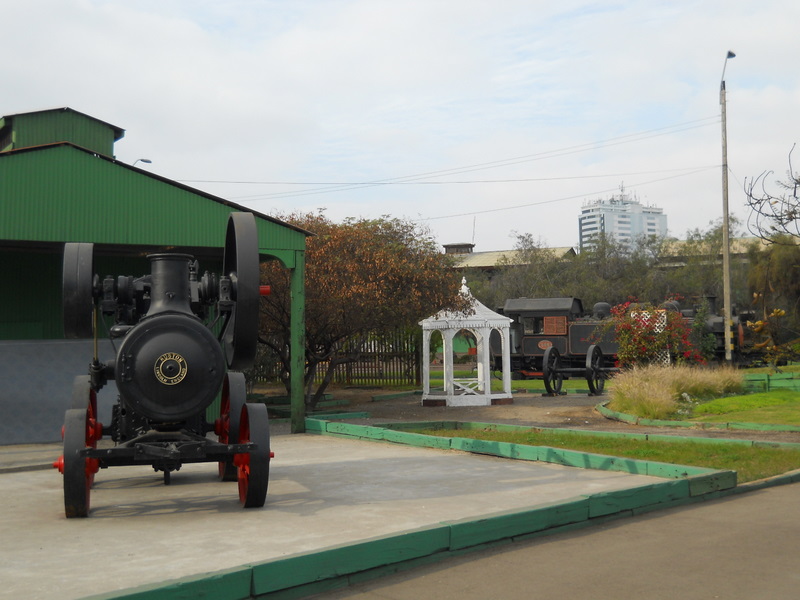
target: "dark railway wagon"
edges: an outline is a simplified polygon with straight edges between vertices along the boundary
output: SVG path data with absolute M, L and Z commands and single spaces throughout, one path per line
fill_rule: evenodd
M 581 300 L 573 297 L 562 298 L 524 298 L 508 299 L 499 311 L 513 319 L 510 330 L 512 376 L 517 379 L 534 378 L 543 380 L 548 393 L 559 393 L 564 379 L 572 377 L 585 377 L 591 394 L 602 394 L 605 379 L 616 370 L 614 366 L 618 347 L 612 331 L 599 328 L 602 322 L 610 316 L 611 305 L 603 302 L 594 305 L 591 314 L 586 314 Z M 752 312 L 734 313 L 728 333 L 731 339 L 733 363 L 742 366 L 759 361 L 760 353 L 749 348 L 746 322 L 755 318 Z M 714 357 L 720 362 L 725 359 L 725 329 L 723 317 L 717 315 L 715 297 L 706 297 L 708 314 L 705 318 L 704 330 L 715 338 Z M 689 323 L 697 318 L 697 309 L 682 309 L 676 301 L 663 303 L 661 309 L 678 312 Z M 492 336 L 491 343 L 495 370 L 502 369 L 500 336 Z
M 560 298 L 519 298 L 506 300 L 501 312 L 513 320 L 510 331 L 512 376 L 517 379 L 530 378 L 543 379 L 548 393 L 559 393 L 563 379 L 573 376 L 587 377 L 591 393 L 601 393 L 606 375 L 614 361 L 617 349 L 616 342 L 608 335 L 602 335 L 598 328 L 601 321 L 610 315 L 610 305 L 606 303 L 595 304 L 592 315 L 586 316 L 581 299 L 572 297 Z M 501 354 L 499 336 L 492 339 L 492 348 L 496 370 L 501 368 Z

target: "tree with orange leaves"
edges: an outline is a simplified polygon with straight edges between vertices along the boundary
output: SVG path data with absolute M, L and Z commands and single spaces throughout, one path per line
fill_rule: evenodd
M 440 310 L 466 310 L 463 297 L 459 294 L 460 276 L 450 268 L 449 258 L 438 250 L 437 245 L 428 231 L 409 221 L 386 217 L 378 219 L 349 219 L 341 223 L 334 223 L 321 212 L 281 215 L 280 219 L 316 234 L 307 239 L 306 266 L 305 396 L 308 407 L 315 407 L 340 364 L 357 361 L 370 337 L 396 327 L 413 327 L 422 319 Z M 262 315 L 259 340 L 275 353 L 287 374 L 290 366 L 289 345 L 290 286 L 288 273 L 272 262 L 262 265 L 262 280 L 271 283 L 271 295 L 262 298 Z M 320 386 L 315 391 L 312 386 L 321 363 L 327 363 L 327 370 Z M 288 391 L 288 378 L 283 378 Z

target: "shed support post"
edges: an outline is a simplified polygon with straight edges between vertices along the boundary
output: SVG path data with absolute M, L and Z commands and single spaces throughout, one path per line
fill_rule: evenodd
M 305 270 L 305 253 L 301 251 L 295 251 L 295 264 L 291 271 L 290 291 L 291 295 L 290 325 L 291 337 L 290 348 L 291 366 L 290 377 L 291 433 L 305 433 L 305 388 L 304 381 L 305 359 L 305 296 L 304 292 Z
M 430 392 L 430 350 L 431 330 L 423 330 L 422 364 L 423 400 Z

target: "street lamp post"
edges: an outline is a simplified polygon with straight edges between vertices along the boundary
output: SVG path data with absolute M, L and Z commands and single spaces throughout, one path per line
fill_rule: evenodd
M 730 254 L 729 223 L 728 194 L 727 132 L 726 125 L 726 101 L 725 70 L 728 60 L 736 56 L 732 51 L 728 51 L 723 68 L 720 86 L 721 123 L 722 133 L 722 185 L 723 207 L 722 240 L 723 266 L 723 305 L 725 359 L 727 363 L 732 363 L 732 328 L 731 289 Z
M 139 162 L 142 162 L 147 164 L 151 164 L 153 162 L 149 159 L 145 158 L 140 158 L 135 161 L 132 166 L 137 166 L 135 165 Z

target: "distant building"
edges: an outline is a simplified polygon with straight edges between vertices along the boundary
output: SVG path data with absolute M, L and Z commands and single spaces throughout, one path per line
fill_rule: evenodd
M 667 218 L 662 209 L 652 206 L 645 206 L 625 191 L 622 185 L 619 194 L 615 194 L 609 199 L 598 199 L 584 203 L 579 220 L 579 244 L 581 248 L 588 246 L 602 234 L 619 242 L 628 245 L 632 244 L 638 237 L 655 235 L 661 237 L 667 235 Z
M 463 242 L 459 243 L 444 244 L 443 246 L 446 254 L 469 254 L 473 252 L 475 244 Z
M 453 268 L 459 270 L 475 269 L 486 272 L 490 275 L 503 265 L 519 265 L 524 264 L 524 254 L 518 250 L 513 249 L 509 250 L 473 252 L 474 244 L 444 244 L 445 252 L 453 258 Z M 553 248 L 542 249 L 558 259 L 567 259 L 575 257 L 577 253 L 575 247 L 553 247 Z

